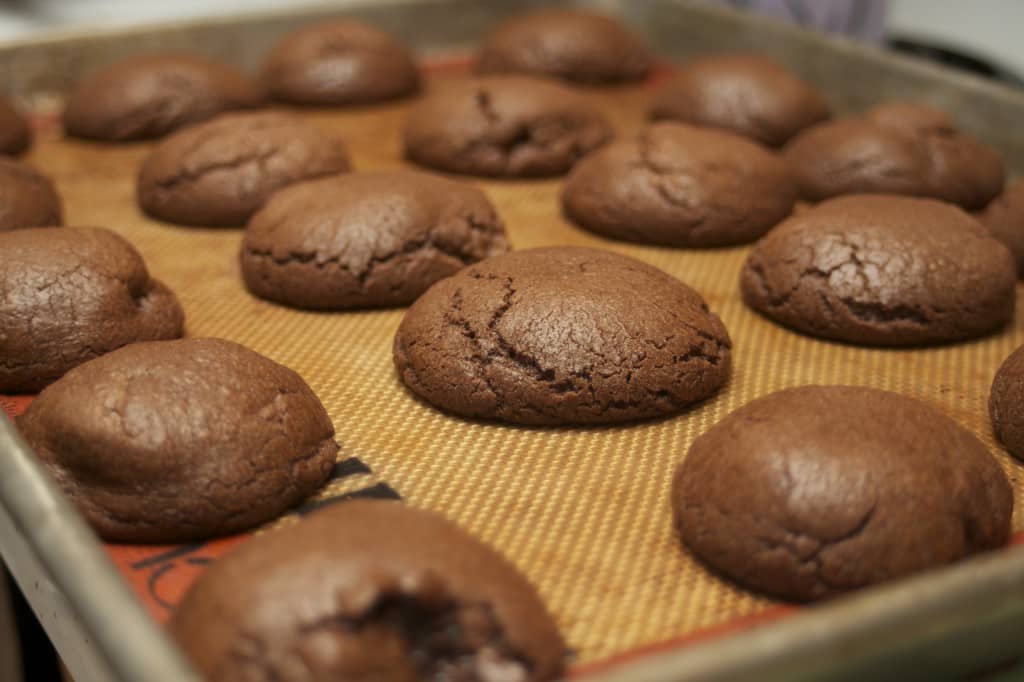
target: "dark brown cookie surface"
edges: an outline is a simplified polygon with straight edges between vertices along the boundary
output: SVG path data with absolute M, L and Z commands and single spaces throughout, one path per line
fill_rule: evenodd
M 1024 460 L 1024 348 L 1017 348 L 1002 364 L 994 377 L 989 400 L 989 410 L 994 430 L 998 438 L 1012 455 Z
M 147 214 L 162 220 L 183 225 L 242 226 L 275 190 L 299 181 L 349 171 L 348 153 L 344 144 L 295 117 L 276 112 L 226 114 L 179 132 L 162 141 L 146 159 L 139 172 L 137 190 L 139 204 Z
M 1015 259 L 1017 266 L 1018 277 L 1024 277 L 1024 179 L 1009 183 L 1004 191 L 976 216 L 991 232 L 993 236 L 1009 248 Z
M 641 80 L 651 68 L 651 55 L 641 38 L 619 20 L 609 16 L 581 9 L 560 8 L 531 12 L 504 21 L 486 37 L 478 57 L 477 70 L 481 73 L 522 73 L 546 76 L 582 83 L 597 84 Z
M 157 280 L 151 278 L 140 255 L 127 241 L 109 230 L 90 228 L 29 228 L 0 233 L 0 251 L 3 255 L 0 283 L 0 393 L 36 392 L 79 364 L 132 342 L 176 338 L 183 334 L 184 315 L 176 296 Z
M 409 308 L 395 336 L 394 357 L 401 380 L 415 393 L 435 406 L 462 416 L 525 424 L 548 425 L 612 423 L 671 414 L 715 393 L 729 378 L 732 344 L 724 326 L 696 291 L 656 268 L 624 256 L 587 248 L 555 247 L 509 253 L 475 264 L 434 285 Z
M 0 157 L 0 231 L 5 231 L 33 227 L 49 227 L 62 225 L 62 201 L 52 181 L 29 165 L 12 159 Z
M 582 160 L 574 167 L 563 188 L 562 203 L 567 216 L 583 228 L 614 238 L 645 243 L 690 247 L 722 246 L 754 241 L 790 213 L 797 196 L 796 180 L 780 156 L 749 140 L 733 134 L 676 123 L 656 123 L 643 131 L 634 139 L 615 142 Z
M 741 289 L 745 303 L 778 322 L 811 335 L 866 345 L 904 345 L 949 342 L 978 336 L 1001 326 L 1013 318 L 1016 274 L 1012 256 L 982 225 L 955 206 L 929 199 L 875 195 L 858 195 L 833 199 L 798 214 L 779 225 L 755 246 L 742 270 Z
M 63 126 L 68 135 L 102 141 L 126 141 L 158 138 L 178 129 L 210 118 L 225 111 L 258 107 L 263 101 L 263 92 L 254 80 L 235 67 L 197 55 L 183 54 L 162 54 L 131 58 L 114 63 L 83 79 L 72 91 L 63 114 Z
M 31 130 L 27 121 L 8 99 L 0 96 L 0 154 L 11 155 L 19 155 L 28 149 L 31 144 L 32 138 Z
M 773 59 L 758 55 L 736 54 L 708 57 L 691 61 L 679 67 L 674 78 L 658 93 L 650 110 L 650 118 L 676 120 L 701 126 L 720 128 L 751 138 L 770 147 L 779 147 L 800 131 L 829 117 L 831 109 L 822 94 Z
M 293 682 L 327 682 L 335 680 L 373 680 L 377 682 L 438 681 L 442 680 L 542 682 L 559 675 L 567 649 L 551 616 L 531 584 L 502 556 L 440 516 L 395 502 L 354 500 L 319 511 L 286 530 L 256 537 L 215 563 L 195 584 L 170 622 L 170 631 L 206 680 L 272 679 Z
M 19 429 L 64 491 L 103 539 L 115 541 L 162 543 L 182 542 L 244 530 L 276 516 L 317 489 L 330 473 L 338 449 L 330 420 L 316 396 L 297 373 L 235 343 L 217 339 L 188 339 L 133 344 L 77 367 L 42 392 L 18 421 Z
M 384 100 L 409 94 L 419 88 L 419 74 L 412 54 L 403 44 L 385 32 L 358 21 L 343 20 L 309 25 L 291 32 L 275 45 L 263 65 L 262 80 L 270 95 L 278 100 L 297 104 L 324 105 L 358 104 Z
M 1004 179 L 1004 162 L 998 153 L 969 135 L 959 132 L 945 113 L 927 106 L 907 103 L 893 103 L 873 107 L 861 117 L 848 117 L 818 125 L 803 132 L 787 144 L 783 152 L 797 175 L 804 198 L 816 201 L 843 194 L 862 193 L 901 194 L 936 198 L 974 210 L 985 205 L 1002 190 Z
M 402 305 L 412 302 L 433 283 L 456 272 L 464 266 L 508 250 L 503 225 L 481 189 L 428 173 L 404 171 L 347 174 L 294 185 L 275 194 L 252 220 L 245 233 L 241 253 L 242 274 L 250 291 L 263 298 L 301 308 L 324 309 Z
M 575 162 L 610 139 L 613 132 L 607 120 L 580 94 L 553 82 L 522 76 L 490 76 L 455 84 L 428 96 L 411 110 L 406 121 L 404 135 L 405 153 L 408 158 L 425 166 L 451 172 L 487 176 L 521 177 L 558 175 L 569 170 Z
M 711 567 L 742 584 L 789 600 L 806 601 L 824 598 L 939 566 L 1003 545 L 1008 540 L 1013 502 L 1012 491 L 1000 466 L 974 435 L 925 403 L 877 389 L 837 386 L 809 386 L 772 393 L 733 412 L 696 440 L 674 476 L 672 503 L 676 526 L 685 545 Z

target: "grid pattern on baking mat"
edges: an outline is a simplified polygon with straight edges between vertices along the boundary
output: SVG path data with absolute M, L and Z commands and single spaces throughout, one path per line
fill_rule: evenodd
M 999 363 L 1024 340 L 1020 322 L 986 339 L 946 347 L 910 350 L 865 349 L 814 340 L 777 327 L 743 307 L 736 282 L 747 247 L 701 251 L 627 245 L 597 238 L 569 225 L 559 213 L 559 181 L 473 181 L 483 187 L 503 217 L 515 248 L 562 244 L 588 245 L 624 253 L 664 269 L 697 289 L 725 322 L 735 343 L 733 377 L 717 396 L 674 418 L 605 428 L 522 428 L 466 421 L 443 414 L 416 400 L 399 382 L 392 367 L 391 344 L 402 310 L 319 313 L 298 312 L 260 301 L 245 293 L 237 266 L 240 231 L 181 228 L 149 221 L 138 212 L 133 199 L 135 170 L 151 145 L 103 146 L 59 139 L 51 127 L 28 158 L 54 175 L 64 196 L 69 224 L 108 226 L 129 238 L 143 254 L 153 274 L 177 291 L 186 310 L 188 335 L 229 337 L 300 372 L 321 397 L 336 426 L 343 454 L 359 460 L 344 466 L 326 496 L 339 497 L 361 491 L 440 511 L 509 556 L 536 584 L 557 617 L 582 666 L 665 640 L 693 641 L 744 623 L 762 622 L 790 611 L 713 576 L 679 547 L 672 531 L 667 497 L 672 473 L 694 438 L 732 410 L 754 398 L 782 388 L 812 383 L 871 385 L 923 399 L 954 418 L 984 440 L 1010 477 L 1018 500 L 1024 492 L 1024 470 L 994 442 L 985 408 L 989 386 Z M 201 568 L 238 541 L 233 538 L 187 547 L 110 547 L 110 553 L 156 616 L 163 618 Z M 349 111 L 303 111 L 299 114 L 348 141 L 357 170 L 401 167 L 400 128 L 408 103 L 399 102 Z M 639 129 L 650 93 L 648 85 L 588 91 L 595 105 L 608 113 L 622 136 Z M 463 75 L 450 64 L 432 74 L 427 87 Z M 1024 531 L 1024 511 L 1014 515 L 1014 531 Z M 294 513 L 275 524 L 294 523 Z

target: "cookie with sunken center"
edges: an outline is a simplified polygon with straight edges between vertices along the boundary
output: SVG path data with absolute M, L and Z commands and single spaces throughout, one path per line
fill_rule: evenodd
M 864 345 L 897 346 L 952 342 L 979 336 L 1003 327 L 1014 315 L 1016 271 L 1012 255 L 978 221 L 951 204 L 930 199 L 881 195 L 856 195 L 828 200 L 783 222 L 754 246 L 741 272 L 741 291 L 746 304 L 775 321 L 809 335 Z
M 557 8 L 536 11 L 513 17 L 499 24 L 485 39 L 478 56 L 477 71 L 482 74 L 517 73 L 545 76 L 582 84 L 608 84 L 642 80 L 651 68 L 652 60 L 649 50 L 640 37 L 620 20 L 604 14 L 576 8 Z
M 143 162 L 137 177 L 137 200 L 143 211 L 154 218 L 176 224 L 215 227 L 243 226 L 274 192 L 296 182 L 349 171 L 350 167 L 348 152 L 343 142 L 324 133 L 314 126 L 288 113 L 270 112 L 229 113 L 177 132 L 161 141 Z
M 797 197 L 796 179 L 780 156 L 754 142 L 731 133 L 670 122 L 652 124 L 633 139 L 616 141 L 580 161 L 568 176 L 562 192 L 562 206 L 569 219 L 587 230 L 612 238 L 643 243 L 685 247 L 711 247 L 741 244 L 757 239 L 791 213 Z
M 851 386 L 807 386 L 777 392 L 756 400 L 729 414 L 696 440 L 675 473 L 671 501 L 676 527 L 685 546 L 707 565 L 744 586 L 788 600 L 803 602 L 827 598 L 938 567 L 1004 545 L 1009 539 L 1013 502 L 1012 490 L 999 464 L 974 435 L 929 405 L 892 392 Z
M 340 175 L 294 185 L 278 192 L 250 222 L 245 233 L 240 255 L 242 275 L 249 291 L 262 298 L 300 308 L 324 310 L 404 305 L 412 302 L 433 283 L 458 271 L 464 266 L 508 250 L 503 224 L 485 194 L 474 186 L 427 173 L 401 170 Z
M 68 227 L 64 228 L 31 228 L 0 232 L 0 251 L 3 255 L 0 282 L 0 393 L 36 392 L 77 365 L 134 342 L 177 338 L 183 334 L 184 314 L 176 296 L 159 281 L 151 277 L 141 256 L 131 244 L 109 229 Z
M 1024 277 L 1024 179 L 1019 179 L 1008 184 L 1004 191 L 975 216 L 991 231 L 993 236 L 1004 244 L 1012 253 L 1016 261 L 1018 277 Z
M 103 539 L 119 542 L 164 543 L 186 542 L 246 530 L 271 519 L 311 494 L 325 481 L 334 464 L 338 448 L 331 423 L 321 403 L 298 373 L 235 343 L 219 339 L 195 338 L 132 344 L 77 367 L 42 392 L 18 420 L 18 428 L 64 492 Z
M 217 561 L 193 586 L 170 621 L 170 632 L 206 680 L 272 679 L 292 682 L 453 680 L 542 682 L 560 676 L 567 649 L 552 618 L 535 589 L 515 567 L 495 551 L 440 516 L 391 501 L 352 500 L 318 511 L 286 530 L 259 535 Z
M 561 425 L 615 423 L 673 414 L 719 391 L 729 376 L 732 344 L 724 326 L 696 291 L 660 270 L 632 258 L 588 248 L 554 247 L 513 252 L 479 262 L 434 285 L 409 308 L 395 336 L 394 357 L 399 376 L 411 391 L 434 406 L 460 416 L 532 425 Z
M 799 132 L 828 118 L 831 114 L 828 102 L 818 90 L 802 80 L 773 58 L 754 54 L 730 54 L 697 59 L 679 66 L 672 80 L 659 91 L 650 109 L 650 118 L 657 120 L 675 120 L 696 125 L 723 129 L 752 139 L 769 147 L 779 148 Z
M 52 180 L 27 164 L 16 160 L 0 156 L 0 232 L 31 227 L 49 227 L 63 225 L 62 201 Z
M 109 142 L 119 142 L 160 138 L 176 130 L 211 118 L 226 111 L 259 107 L 264 101 L 263 90 L 253 79 L 236 67 L 198 55 L 183 53 L 167 53 L 128 58 L 99 69 L 79 82 L 69 96 L 63 115 L 63 126 L 68 135 L 79 138 Z
M 613 132 L 610 125 L 585 96 L 555 82 L 532 77 L 511 75 L 481 77 L 447 85 L 430 94 L 411 109 L 405 122 L 404 145 L 406 158 L 429 168 L 460 174 L 500 177 L 534 177 L 560 175 L 566 172 L 579 160 L 611 139 Z
M 934 198 L 956 204 L 968 210 L 982 208 L 1002 190 L 1005 172 L 1003 159 L 998 152 L 958 129 L 944 112 L 925 105 L 908 103 L 890 103 L 874 107 L 860 116 L 842 118 L 812 127 L 791 140 L 784 149 L 784 154 L 797 176 L 803 197 L 813 202 L 842 194 L 865 193 L 899 194 Z
M 32 133 L 28 122 L 21 112 L 5 97 L 0 97 L 0 154 L 15 156 L 21 155 L 31 146 L 32 138 Z
M 304 26 L 286 35 L 274 46 L 263 65 L 261 79 L 269 94 L 276 100 L 301 105 L 341 105 L 364 104 L 408 95 L 418 91 L 420 76 L 411 51 L 394 37 L 370 25 L 355 20 L 340 20 Z

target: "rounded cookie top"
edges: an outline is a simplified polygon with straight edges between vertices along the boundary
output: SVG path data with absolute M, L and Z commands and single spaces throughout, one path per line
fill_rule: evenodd
M 212 120 L 180 131 L 162 141 L 144 161 L 138 174 L 137 193 L 140 206 L 150 216 L 176 224 L 226 227 L 243 225 L 274 191 L 299 181 L 348 171 L 350 167 L 346 145 L 296 117 L 277 112 L 226 113 Z
M 0 232 L 31 227 L 49 227 L 62 225 L 62 201 L 51 179 L 40 173 L 31 166 L 13 159 L 0 157 Z
M 262 80 L 270 95 L 277 100 L 298 104 L 318 105 L 367 103 L 407 95 L 419 88 L 419 74 L 413 57 L 408 48 L 388 34 L 372 26 L 354 20 L 342 20 L 308 25 L 289 33 L 275 45 L 263 65 Z
M 989 399 L 989 410 L 994 430 L 998 438 L 1013 455 L 1024 461 L 1024 346 L 1010 354 L 999 368 L 994 378 Z
M 43 391 L 18 421 L 19 429 L 58 483 L 101 537 L 112 541 L 166 543 L 189 541 L 243 530 L 269 520 L 312 493 L 329 476 L 338 449 L 332 424 L 316 396 L 297 373 L 237 344 L 221 339 L 197 339 L 135 343 L 79 366 Z
M 780 156 L 749 140 L 730 133 L 668 122 L 653 124 L 633 139 L 614 142 L 576 164 L 563 187 L 562 203 L 567 216 L 586 229 L 614 238 L 645 243 L 689 247 L 712 247 L 752 242 L 790 213 L 797 197 L 796 181 Z
M 0 269 L 0 393 L 35 392 L 77 365 L 129 343 L 145 340 L 177 338 L 183 333 L 184 314 L 176 296 L 161 283 L 151 278 L 139 253 L 126 240 L 109 230 L 94 228 L 29 228 L 0 233 L 0 251 L 3 255 L 3 265 Z
M 483 192 L 476 187 L 427 173 L 404 170 L 348 174 L 297 184 L 276 193 L 248 224 L 241 250 L 242 275 L 249 290 L 260 297 L 301 308 L 324 309 L 401 305 L 412 302 L 434 282 L 450 275 L 466 265 L 508 250 L 503 224 Z
M 1002 190 L 1004 179 L 1004 163 L 998 152 L 956 129 L 946 113 L 924 105 L 905 103 L 889 103 L 872 108 L 860 117 L 848 117 L 818 125 L 803 132 L 787 144 L 784 153 L 798 177 L 802 194 L 807 199 L 817 201 L 841 194 L 862 193 L 901 194 L 937 198 L 970 209 L 981 208 Z
M 559 8 L 536 11 L 511 18 L 498 25 L 486 38 L 478 56 L 477 69 L 479 73 L 523 73 L 547 76 L 580 83 L 597 84 L 641 80 L 649 72 L 652 60 L 648 49 L 640 37 L 619 20 L 603 14 L 572 8 Z
M 609 123 L 583 95 L 556 83 L 523 76 L 490 76 L 453 84 L 426 97 L 411 110 L 406 121 L 404 133 L 405 154 L 410 159 L 425 166 L 451 172 L 487 176 L 525 177 L 558 175 L 567 172 L 576 161 L 611 139 L 613 132 Z
M 27 150 L 31 144 L 32 138 L 31 130 L 27 121 L 6 97 L 0 97 L 0 154 L 16 156 Z
M 674 78 L 658 93 L 650 110 L 650 118 L 678 120 L 696 125 L 720 128 L 751 138 L 770 147 L 780 147 L 800 131 L 829 117 L 831 111 L 823 95 L 772 58 L 760 55 L 732 54 L 693 60 L 679 67 Z
M 744 585 L 788 600 L 805 601 L 826 598 L 949 563 L 1005 544 L 1009 536 L 1013 503 L 1012 490 L 1000 466 L 973 434 L 928 405 L 895 393 L 869 388 L 838 386 L 808 386 L 777 392 L 749 403 L 727 416 L 697 439 L 675 473 L 671 501 L 677 529 L 684 544 L 709 566 Z
M 1024 178 L 1007 185 L 1004 191 L 975 216 L 990 230 L 993 236 L 1009 248 L 1015 259 L 1017 266 L 1018 277 L 1024 277 Z
M 197 55 L 185 54 L 161 54 L 129 58 L 108 65 L 80 81 L 70 95 L 63 116 L 64 129 L 70 136 L 101 141 L 126 141 L 158 138 L 180 128 L 202 121 L 229 110 L 253 108 L 263 104 L 263 93 L 255 81 L 235 67 Z
M 833 199 L 795 215 L 774 229 L 754 247 L 740 274 L 742 295 L 748 305 L 780 323 L 815 336 L 868 345 L 903 345 L 948 342 L 974 337 L 996 329 L 1013 318 L 1016 274 L 1012 255 L 975 220 L 955 206 L 930 199 L 876 195 L 859 195 Z
M 400 378 L 415 393 L 433 405 L 459 415 L 524 424 L 547 425 L 612 423 L 671 414 L 715 393 L 729 377 L 732 345 L 724 325 L 693 289 L 656 268 L 624 256 L 588 248 L 556 247 L 514 252 L 480 262 L 434 285 L 409 308 L 395 336 L 394 357 Z
M 170 631 L 205 679 L 374 680 L 381 682 L 420 680 L 510 680 L 536 682 L 552 679 L 560 674 L 567 649 L 552 618 L 532 585 L 501 555 L 441 517 L 391 501 L 352 500 L 320 510 L 284 531 L 267 533 L 245 543 L 210 567 L 189 591 L 170 623 Z

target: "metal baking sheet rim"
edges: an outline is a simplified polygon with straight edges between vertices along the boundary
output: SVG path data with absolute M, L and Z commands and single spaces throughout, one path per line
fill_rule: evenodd
M 638 659 L 636 652 L 586 668 L 586 679 L 606 681 L 666 682 L 672 680 L 936 679 L 974 672 L 982 665 L 999 663 L 1024 651 L 1024 547 L 1016 547 L 814 607 L 771 624 L 674 649 L 671 642 L 653 645 Z M 97 538 L 46 475 L 9 420 L 0 415 L 0 552 L 78 682 L 101 680 L 169 682 L 199 679 L 162 629 L 150 619 L 108 559 Z M 1024 95 L 963 76 L 727 11 L 675 0 L 589 3 L 617 6 L 652 30 L 662 22 L 652 20 L 652 13 L 677 11 L 676 24 L 696 19 L 756 31 L 759 40 L 788 39 L 820 49 L 835 48 L 836 57 L 892 63 L 894 70 L 920 75 L 925 82 L 941 78 L 953 91 L 982 97 L 1024 115 Z M 481 22 L 522 9 L 524 4 L 498 0 L 404 0 L 371 5 L 362 0 L 344 6 L 344 11 L 389 18 L 393 25 L 405 12 L 456 5 L 473 9 L 462 30 L 479 32 Z M 98 44 L 106 36 L 66 34 L 55 39 L 31 41 L 0 50 L 0 62 L 6 53 L 21 56 L 37 44 L 41 51 L 80 41 Z M 258 15 L 249 21 L 283 25 L 328 15 L 322 8 Z M 173 27 L 177 35 L 210 26 L 239 30 L 240 19 L 191 22 Z M 108 39 L 158 34 L 157 28 L 109 32 Z M 1024 144 L 1009 151 L 1024 157 Z M 12 59 L 2 64 L 10 74 Z M 661 44 L 670 55 L 679 52 Z

